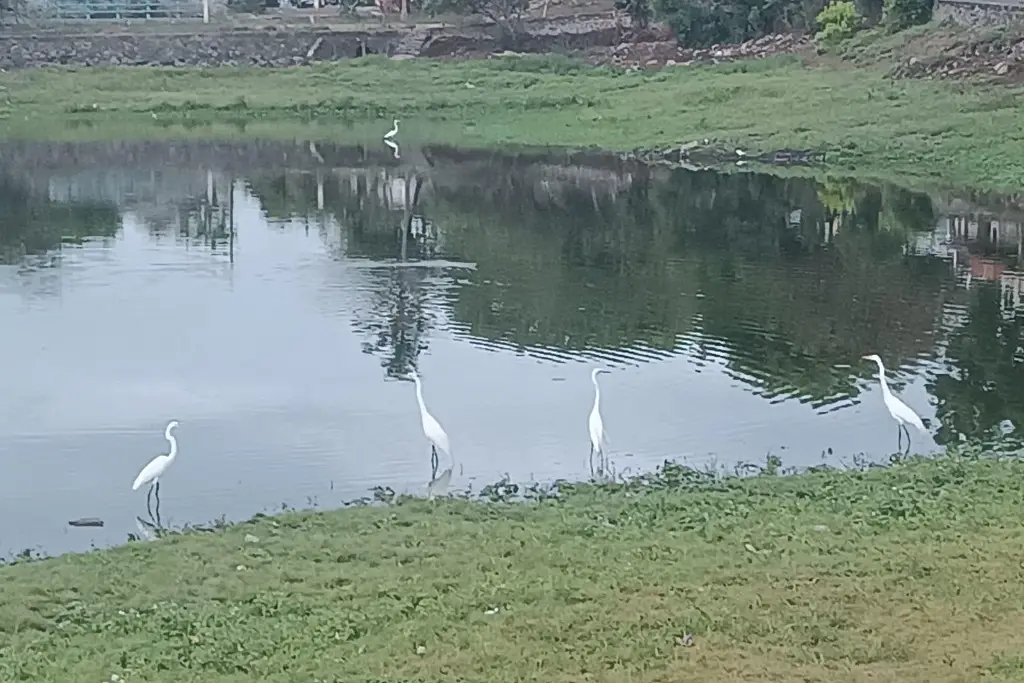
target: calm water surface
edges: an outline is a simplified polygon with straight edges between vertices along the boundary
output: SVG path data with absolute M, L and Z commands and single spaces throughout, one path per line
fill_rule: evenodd
M 146 492 L 129 489 L 140 467 L 167 448 L 161 434 L 168 419 L 179 419 L 180 456 L 162 482 L 161 518 L 167 526 L 243 517 L 285 506 L 338 505 L 380 486 L 421 494 L 430 476 L 429 449 L 420 429 L 414 386 L 396 377 L 417 367 L 431 411 L 447 429 L 463 473 L 452 485 L 477 488 L 507 475 L 519 481 L 588 476 L 586 420 L 594 397 L 588 371 L 604 365 L 602 409 L 616 468 L 650 471 L 666 459 L 730 468 L 774 454 L 792 466 L 885 459 L 898 438 L 864 354 L 877 352 L 889 363 L 892 385 L 929 423 L 931 437 L 915 435 L 914 450 L 931 451 L 963 439 L 1015 444 L 1013 427 L 1024 424 L 1019 262 L 1021 209 L 1009 198 L 919 193 L 847 182 L 643 169 L 600 158 L 572 159 L 427 148 L 392 152 L 303 144 L 0 145 L 0 190 L 0 355 L 0 554 L 33 547 L 54 553 L 123 541 L 146 513 Z M 69 519 L 102 517 L 103 529 L 70 528 Z

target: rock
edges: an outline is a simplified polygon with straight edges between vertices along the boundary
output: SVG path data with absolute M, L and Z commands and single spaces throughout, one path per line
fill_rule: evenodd
M 994 68 L 994 72 L 998 75 L 1005 75 L 1009 70 L 1009 64 L 1005 62 L 999 62 Z
M 405 54 L 397 54 L 391 56 L 390 59 L 396 61 L 404 61 L 416 59 L 415 55 Z

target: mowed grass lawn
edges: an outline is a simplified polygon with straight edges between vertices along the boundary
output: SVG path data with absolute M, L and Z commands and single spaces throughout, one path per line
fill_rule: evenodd
M 795 56 L 704 67 L 670 67 L 659 71 L 627 72 L 586 66 L 560 56 L 534 56 L 472 61 L 415 60 L 399 62 L 373 58 L 279 70 L 235 68 L 197 69 L 137 68 L 11 71 L 0 76 L 8 138 L 71 139 L 202 135 L 202 129 L 166 128 L 170 124 L 228 121 L 247 123 L 248 136 L 348 138 L 378 142 L 394 116 L 402 119 L 400 143 L 443 142 L 470 146 L 523 145 L 592 146 L 616 150 L 672 145 L 707 138 L 750 149 L 769 150 L 788 147 L 828 149 L 831 169 L 888 177 L 907 176 L 950 184 L 1019 189 L 1024 183 L 1024 128 L 1019 121 L 1024 89 L 1014 86 L 889 79 L 883 67 L 807 66 Z M 312 119 L 321 123 L 313 132 L 303 126 Z
M 579 487 L 560 498 L 521 504 L 410 500 L 392 506 L 263 518 L 217 533 L 182 535 L 103 551 L 0 567 L 0 680 L 42 683 L 108 681 L 113 673 L 128 682 L 377 681 L 723 682 L 727 681 L 884 682 L 1024 681 L 1024 465 L 1016 461 L 970 460 L 951 457 L 865 471 L 709 481 L 672 467 L 647 486 Z

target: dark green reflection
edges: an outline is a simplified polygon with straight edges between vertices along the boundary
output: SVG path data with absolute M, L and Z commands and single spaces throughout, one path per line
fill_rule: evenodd
M 701 354 L 726 358 L 728 367 L 766 393 L 799 396 L 823 404 L 856 395 L 855 375 L 866 376 L 869 369 L 836 368 L 855 361 L 869 349 L 879 349 L 892 362 L 930 353 L 941 309 L 947 266 L 931 259 L 908 261 L 902 253 L 909 234 L 935 226 L 929 198 L 897 189 L 761 175 L 678 171 L 656 176 L 642 173 L 627 187 L 601 194 L 584 185 L 547 183 L 548 193 L 538 192 L 539 178 L 501 168 L 493 178 L 478 168 L 460 182 L 441 185 L 431 215 L 448 230 L 448 244 L 462 257 L 479 263 L 479 269 L 454 302 L 455 314 L 477 336 L 528 345 L 611 351 L 623 356 L 637 346 L 670 352 L 684 344 L 695 345 Z
M 941 443 L 955 442 L 961 434 L 974 440 L 989 441 L 996 439 L 1004 440 L 999 423 L 1009 419 L 1018 430 L 1024 427 L 1024 312 L 1006 307 L 999 282 L 982 282 L 969 289 L 966 321 L 950 333 L 946 355 L 954 368 L 954 372 L 938 375 L 928 388 L 938 402 L 936 413 L 939 421 L 937 440 Z
M 78 201 L 62 202 L 49 199 L 46 187 L 35 189 L 29 183 L 10 176 L 0 176 L 0 263 L 16 264 L 27 255 L 38 255 L 59 247 L 62 242 L 77 242 L 90 237 L 112 237 L 120 227 L 120 214 L 115 204 L 102 201 Z
M 422 221 L 416 216 L 423 192 L 423 178 L 414 173 L 389 179 L 375 173 L 358 173 L 327 178 L 324 173 L 293 173 L 255 175 L 248 182 L 249 189 L 260 201 L 265 212 L 271 219 L 286 219 L 297 216 L 307 217 L 321 211 L 344 227 L 344 255 L 386 261 L 430 258 L 435 250 L 431 241 L 416 237 L 422 232 Z M 419 354 L 426 349 L 427 332 L 435 325 L 428 303 L 430 288 L 424 285 L 432 273 L 425 269 L 382 267 L 365 271 L 373 286 L 368 293 L 369 305 L 353 312 L 355 327 L 364 335 L 363 352 L 379 356 L 388 376 L 399 376 L 415 368 Z M 330 248 L 340 249 L 341 245 L 330 238 L 326 223 L 322 220 L 318 226 Z
M 555 358 L 582 353 L 641 360 L 678 352 L 685 347 L 700 356 L 722 359 L 731 371 L 766 395 L 796 396 L 823 406 L 857 396 L 856 379 L 869 377 L 872 368 L 858 363 L 864 352 L 880 352 L 894 366 L 932 353 L 949 281 L 949 267 L 938 259 L 906 258 L 904 248 L 916 232 L 933 230 L 937 218 L 927 195 L 843 180 L 823 181 L 755 174 L 564 166 L 496 154 L 458 155 L 431 149 L 429 168 L 412 167 L 384 173 L 365 168 L 331 175 L 294 172 L 254 177 L 248 183 L 271 217 L 310 216 L 320 208 L 340 224 L 343 240 L 332 239 L 323 219 L 320 231 L 346 255 L 380 260 L 446 258 L 477 263 L 446 298 L 464 334 L 490 344 L 525 347 Z M 355 324 L 364 334 L 366 351 L 378 355 L 391 374 L 414 366 L 430 327 L 430 269 L 374 269 L 373 304 Z M 441 226 L 442 244 L 428 225 Z

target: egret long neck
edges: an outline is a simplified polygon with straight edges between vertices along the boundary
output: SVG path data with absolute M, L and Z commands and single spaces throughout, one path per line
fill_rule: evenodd
M 427 412 L 422 392 L 422 387 L 420 379 L 417 377 L 414 379 L 416 388 L 416 394 L 419 406 L 422 414 L 426 414 Z
M 169 430 L 165 433 L 165 437 L 170 444 L 170 451 L 168 455 L 169 460 L 173 460 L 177 454 L 178 448 L 176 439 L 172 433 Z
M 879 364 L 878 371 L 878 375 L 883 395 L 891 395 L 891 392 L 888 386 L 885 374 L 885 370 L 883 366 Z
M 597 411 L 599 409 L 600 395 L 600 390 L 596 375 L 591 378 L 595 388 L 595 397 L 593 410 Z

